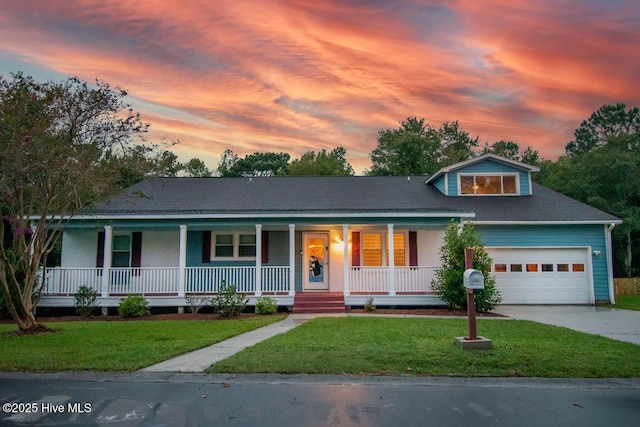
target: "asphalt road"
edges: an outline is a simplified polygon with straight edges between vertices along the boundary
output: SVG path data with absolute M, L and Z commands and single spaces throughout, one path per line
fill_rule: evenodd
M 640 426 L 640 379 L 605 380 L 421 378 L 329 376 L 220 375 L 139 373 L 123 374 L 72 373 L 56 374 L 0 373 L 0 425 L 47 425 L 180 426 L 222 425 L 273 426 L 378 425 L 393 426 Z

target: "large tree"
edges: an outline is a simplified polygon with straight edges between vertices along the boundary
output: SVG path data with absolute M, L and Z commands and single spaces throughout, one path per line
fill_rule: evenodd
M 65 81 L 40 83 L 19 73 L 0 78 L 0 205 L 3 217 L 0 223 L 0 283 L 7 310 L 22 332 L 40 327 L 34 315 L 34 307 L 42 287 L 38 277 L 40 269 L 59 237 L 63 225 L 78 209 L 104 196 L 116 188 L 113 171 L 104 161 L 105 153 L 116 157 L 127 152 L 135 138 L 146 132 L 147 126 L 125 101 L 126 92 L 101 82 L 91 86 L 75 77 Z
M 315 151 L 309 151 L 305 153 L 298 159 L 294 159 L 287 168 L 285 174 L 298 176 L 311 175 L 353 175 L 354 171 L 352 167 L 346 160 L 346 149 L 340 146 L 328 152 L 324 149 L 316 153 Z
M 540 174 L 537 178 L 542 184 L 561 192 L 623 219 L 623 223 L 614 229 L 615 271 L 617 275 L 629 277 L 640 274 L 640 217 L 640 151 L 637 147 L 640 143 L 640 133 L 631 135 L 625 134 L 608 138 L 607 143 L 591 148 L 589 151 L 571 156 L 563 156 L 556 163 L 546 162 L 542 164 Z
M 191 158 L 188 162 L 184 164 L 184 169 L 183 169 L 187 176 L 194 177 L 211 177 L 212 173 L 207 167 L 203 161 L 198 158 Z
M 424 118 L 410 117 L 400 123 L 400 127 L 396 129 L 383 129 L 378 132 L 378 144 L 371 154 L 372 168 L 367 172 L 371 175 L 411 175 L 437 172 L 438 167 L 440 140 L 436 130 L 430 124 L 426 123 Z
M 521 154 L 519 145 L 516 142 L 501 140 L 491 144 L 485 143 L 485 144 L 482 150 L 482 154 L 489 153 L 495 154 L 500 156 L 532 165 L 539 166 L 542 160 L 539 155 L 538 151 L 533 149 L 531 146 L 527 146 Z
M 636 107 L 627 110 L 625 103 L 618 103 L 615 105 L 603 105 L 596 111 L 592 113 L 588 120 L 584 120 L 579 127 L 574 133 L 574 140 L 567 143 L 565 150 L 567 155 L 577 155 L 585 153 L 600 145 L 605 145 L 611 138 L 623 135 L 632 135 L 640 133 L 640 109 Z
M 461 129 L 458 122 L 444 122 L 439 129 L 425 122 L 425 118 L 410 117 L 400 123 L 400 127 L 396 129 L 383 129 L 378 132 L 378 144 L 371 154 L 372 168 L 368 171 L 368 175 L 408 175 L 431 174 L 443 167 L 474 157 L 474 150 L 478 145 L 479 137 L 471 138 L 468 132 Z
M 274 176 L 284 173 L 289 165 L 290 154 L 282 152 L 268 152 L 262 153 L 258 152 L 247 155 L 243 158 L 240 158 L 229 149 L 226 149 L 220 161 L 218 168 L 219 175 L 225 177 L 259 177 Z

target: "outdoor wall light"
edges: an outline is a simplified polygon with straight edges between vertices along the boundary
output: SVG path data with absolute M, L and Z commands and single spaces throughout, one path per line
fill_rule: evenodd
M 601 255 L 602 251 L 598 250 L 594 250 L 593 253 L 593 255 L 597 257 Z

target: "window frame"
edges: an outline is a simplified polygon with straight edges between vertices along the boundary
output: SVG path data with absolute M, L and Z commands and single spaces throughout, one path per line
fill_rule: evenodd
M 111 268 L 131 268 L 132 260 L 133 246 L 132 241 L 133 239 L 131 233 L 118 233 L 113 235 L 111 247 Z M 127 253 L 128 255 L 127 266 L 115 266 L 114 261 L 116 258 L 115 254 L 124 254 Z M 124 237 L 128 238 L 128 249 L 117 249 L 115 244 L 116 238 L 121 238 Z
M 244 261 L 249 261 L 256 260 L 257 256 L 257 241 L 255 233 L 245 232 L 215 232 L 211 232 L 211 261 L 223 261 L 227 260 Z M 232 240 L 233 254 L 232 256 L 216 256 L 217 240 L 217 236 L 233 236 Z M 246 247 L 251 246 L 255 247 L 255 253 L 251 256 L 244 256 L 240 255 L 240 246 Z M 240 244 L 240 236 L 246 236 L 252 236 L 254 239 L 254 245 L 247 245 L 246 243 Z M 230 246 L 232 245 L 226 244 L 220 246 Z
M 360 267 L 389 267 L 388 235 L 388 231 L 378 231 L 373 230 L 369 231 L 360 231 Z M 379 235 L 381 240 L 380 254 L 381 260 L 381 265 L 375 266 L 364 264 L 364 256 L 365 252 L 364 243 L 364 238 L 365 234 L 372 234 Z M 403 235 L 403 243 L 404 261 L 402 266 L 394 264 L 394 267 L 409 267 L 409 230 L 394 230 L 393 235 Z M 394 242 L 394 250 L 395 246 L 395 239 Z
M 476 172 L 478 173 L 461 173 L 457 174 L 458 194 L 460 196 L 477 196 L 481 197 L 492 196 L 518 196 L 521 194 L 520 189 L 520 174 L 516 172 L 488 173 Z M 481 176 L 492 177 L 500 177 L 501 193 L 483 194 L 478 194 L 477 191 L 476 178 Z M 504 177 L 515 177 L 515 193 L 504 193 Z M 474 193 L 462 193 L 462 178 L 473 177 L 473 185 Z

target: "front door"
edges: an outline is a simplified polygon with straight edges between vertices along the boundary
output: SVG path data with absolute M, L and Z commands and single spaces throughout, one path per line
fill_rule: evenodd
M 329 237 L 328 233 L 304 233 L 303 265 L 305 266 L 303 271 L 304 283 L 304 290 L 329 290 L 329 280 L 328 263 L 329 253 L 328 249 L 329 241 Z

